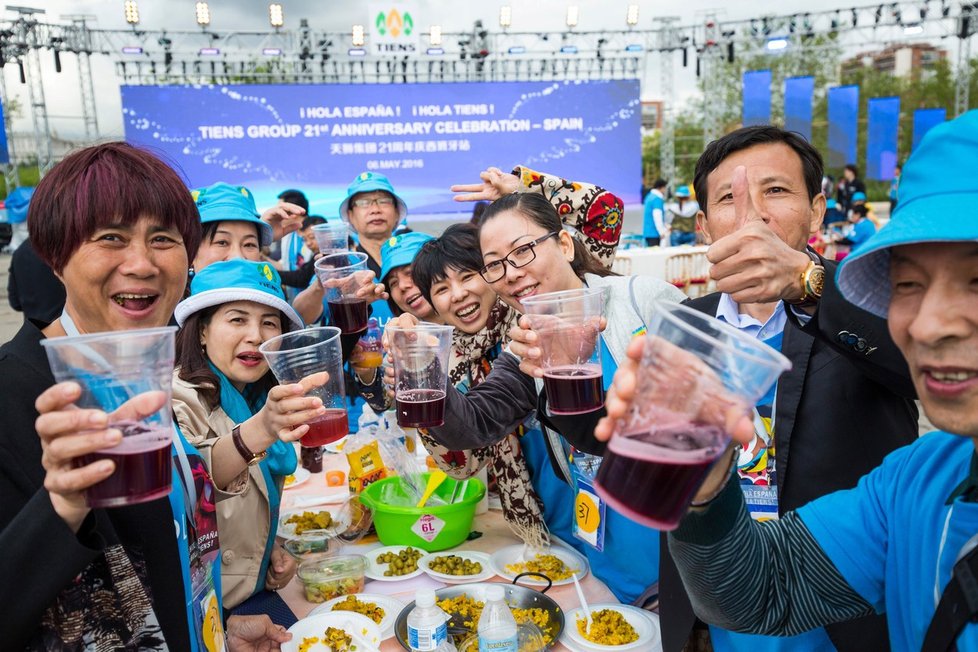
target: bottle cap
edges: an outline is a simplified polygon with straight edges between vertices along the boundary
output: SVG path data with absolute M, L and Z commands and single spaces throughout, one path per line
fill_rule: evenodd
M 485 595 L 486 597 L 486 601 L 499 601 L 504 599 L 505 595 L 505 591 L 503 587 L 497 583 L 487 587 Z
M 417 608 L 427 608 L 434 605 L 436 596 L 434 590 L 430 588 L 422 588 L 417 590 L 415 600 Z

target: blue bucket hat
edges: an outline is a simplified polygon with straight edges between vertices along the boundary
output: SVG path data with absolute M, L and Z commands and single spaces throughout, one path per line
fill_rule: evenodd
M 342 201 L 339 207 L 339 214 L 344 221 L 348 218 L 349 202 L 356 194 L 377 191 L 385 191 L 394 197 L 398 210 L 399 216 L 403 219 L 407 213 L 407 204 L 395 193 L 392 185 L 386 176 L 373 172 L 361 172 L 348 186 L 346 198 Z
M 390 272 L 397 267 L 411 264 L 425 243 L 434 240 L 433 236 L 417 232 L 411 232 L 391 237 L 382 245 L 381 252 L 382 267 L 379 281 L 384 282 Z
M 202 224 L 225 221 L 240 221 L 254 223 L 258 228 L 261 246 L 269 246 L 273 239 L 273 233 L 271 225 L 260 219 L 252 193 L 246 188 L 242 186 L 233 186 L 221 181 L 210 186 L 193 190 L 191 193 L 200 214 Z
M 249 301 L 259 303 L 282 311 L 298 330 L 304 327 L 304 323 L 296 312 L 287 302 L 282 290 L 280 277 L 276 270 L 266 263 L 250 261 L 242 259 L 233 259 L 213 263 L 193 276 L 191 283 L 191 295 L 176 306 L 174 313 L 177 322 L 181 327 L 189 316 L 203 309 L 236 301 Z
M 904 245 L 931 242 L 978 241 L 978 220 L 967 216 L 967 207 L 978 204 L 978 178 L 974 172 L 974 163 L 978 158 L 978 110 L 972 110 L 929 131 L 903 167 L 900 184 L 900 200 L 889 222 L 857 250 L 844 259 L 837 272 L 837 283 L 844 297 L 856 305 L 881 317 L 886 317 L 890 303 L 889 266 L 891 248 Z
M 852 202 L 861 201 L 866 201 L 867 197 L 865 193 L 860 191 L 858 191 L 852 194 L 851 200 Z
M 826 209 L 836 209 L 837 207 L 837 202 L 835 199 L 829 198 L 826 201 Z
M 19 187 L 14 189 L 10 192 L 5 200 L 4 204 L 7 211 L 7 222 L 12 224 L 26 222 L 28 211 L 30 201 L 35 191 L 35 187 Z
M 688 198 L 692 196 L 688 185 L 682 185 L 677 188 L 675 193 L 676 197 Z

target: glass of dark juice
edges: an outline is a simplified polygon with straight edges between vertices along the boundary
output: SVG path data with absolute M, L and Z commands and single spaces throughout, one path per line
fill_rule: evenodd
M 441 426 L 444 422 L 448 364 L 454 327 L 423 322 L 411 327 L 388 326 L 389 349 L 393 363 L 395 379 L 395 398 L 398 426 L 412 428 Z
M 328 379 L 325 384 L 312 388 L 306 395 L 321 398 L 326 413 L 308 423 L 309 430 L 299 441 L 303 447 L 317 447 L 340 440 L 349 433 L 349 428 L 345 397 L 345 387 L 342 369 L 342 355 L 339 329 L 334 326 L 301 330 L 287 333 L 264 342 L 259 348 L 279 382 L 283 384 L 297 383 L 307 376 L 324 371 L 328 373 Z
M 120 430 L 123 437 L 118 445 L 74 459 L 75 466 L 80 467 L 108 458 L 115 463 L 115 469 L 109 477 L 85 490 L 86 503 L 93 508 L 125 506 L 154 500 L 168 495 L 171 488 L 171 445 L 173 434 L 171 405 L 175 326 L 46 339 L 42 340 L 53 374 L 58 382 L 73 381 L 82 386 L 82 395 L 75 404 L 80 408 L 99 409 L 109 414 L 108 428 Z M 125 404 L 136 397 L 152 392 L 163 407 L 139 420 L 117 416 L 125 411 Z
M 604 385 L 601 361 L 600 336 L 600 320 L 603 313 L 606 294 L 603 288 L 585 288 L 535 295 L 520 301 L 524 312 L 538 336 L 548 408 L 553 414 L 569 415 L 590 412 L 601 408 L 604 402 Z
M 649 324 L 632 407 L 611 438 L 596 479 L 595 490 L 612 508 L 640 524 L 663 530 L 675 529 L 710 469 L 730 443 L 729 427 L 748 413 L 782 373 L 791 367 L 787 359 L 773 348 L 708 315 L 679 305 L 659 303 Z
M 336 252 L 319 257 L 314 266 L 316 274 L 323 286 L 331 323 L 346 334 L 360 332 L 367 328 L 368 311 L 366 299 L 356 296 L 357 290 L 365 284 L 370 273 L 367 267 L 368 255 L 357 252 Z

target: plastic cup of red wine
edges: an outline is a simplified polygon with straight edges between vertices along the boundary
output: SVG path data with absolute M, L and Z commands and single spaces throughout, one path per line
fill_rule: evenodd
M 323 256 L 314 263 L 315 272 L 323 286 L 330 317 L 330 324 L 337 327 L 345 334 L 361 332 L 367 328 L 368 311 L 366 299 L 357 296 L 356 291 L 366 283 L 368 272 L 367 263 L 368 255 L 358 252 L 340 252 Z
M 603 313 L 606 294 L 604 288 L 582 288 L 571 290 L 534 295 L 520 301 L 524 311 L 538 337 L 537 343 L 541 351 L 540 365 L 543 370 L 548 409 L 554 414 L 572 415 L 590 412 L 600 409 L 604 402 L 604 388 L 600 349 L 600 319 Z
M 709 471 L 731 441 L 729 429 L 747 414 L 783 372 L 790 368 L 790 362 L 775 349 L 704 313 L 676 304 L 657 302 L 649 327 L 637 378 L 636 392 L 629 414 L 620 422 L 611 439 L 596 479 L 596 492 L 617 511 L 642 524 L 662 530 L 675 530 Z
M 324 385 L 311 389 L 306 395 L 320 397 L 327 413 L 308 423 L 309 431 L 299 440 L 302 446 L 317 447 L 336 441 L 347 435 L 349 429 L 345 398 L 345 388 L 342 367 L 342 355 L 339 329 L 335 327 L 323 327 L 296 331 L 284 334 L 264 342 L 259 348 L 276 378 L 282 384 L 299 383 L 303 378 L 326 370 L 329 377 Z
M 454 328 L 450 326 L 422 322 L 412 327 L 387 326 L 388 345 L 393 364 L 395 379 L 395 406 L 398 425 L 406 428 L 435 427 L 443 425 L 446 395 L 448 363 Z
M 334 221 L 324 224 L 317 224 L 312 227 L 312 231 L 320 253 L 326 255 L 345 252 L 349 247 L 349 229 L 346 223 L 341 221 Z
M 86 503 L 93 508 L 114 507 L 142 503 L 168 495 L 171 487 L 171 444 L 173 435 L 171 403 L 175 326 L 46 339 L 42 340 L 54 377 L 58 382 L 73 381 L 82 387 L 82 395 L 75 403 L 79 408 L 103 410 L 109 414 L 109 428 L 121 431 L 123 437 L 120 444 L 74 459 L 75 468 L 108 458 L 115 463 L 115 469 L 109 477 L 85 490 Z M 159 411 L 139 419 L 125 418 L 125 404 L 133 398 L 149 392 L 157 393 L 164 400 Z

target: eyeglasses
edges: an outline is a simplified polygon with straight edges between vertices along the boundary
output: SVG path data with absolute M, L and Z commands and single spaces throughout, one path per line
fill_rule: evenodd
M 494 283 L 505 277 L 507 264 L 515 268 L 522 268 L 536 259 L 535 246 L 559 234 L 559 231 L 552 231 L 528 243 L 519 246 L 511 251 L 503 258 L 490 262 L 479 271 L 481 277 L 488 283 Z
M 367 208 L 375 204 L 379 206 L 390 206 L 394 204 L 394 199 L 390 197 L 377 197 L 373 198 L 361 198 L 353 200 L 352 203 L 356 208 Z

